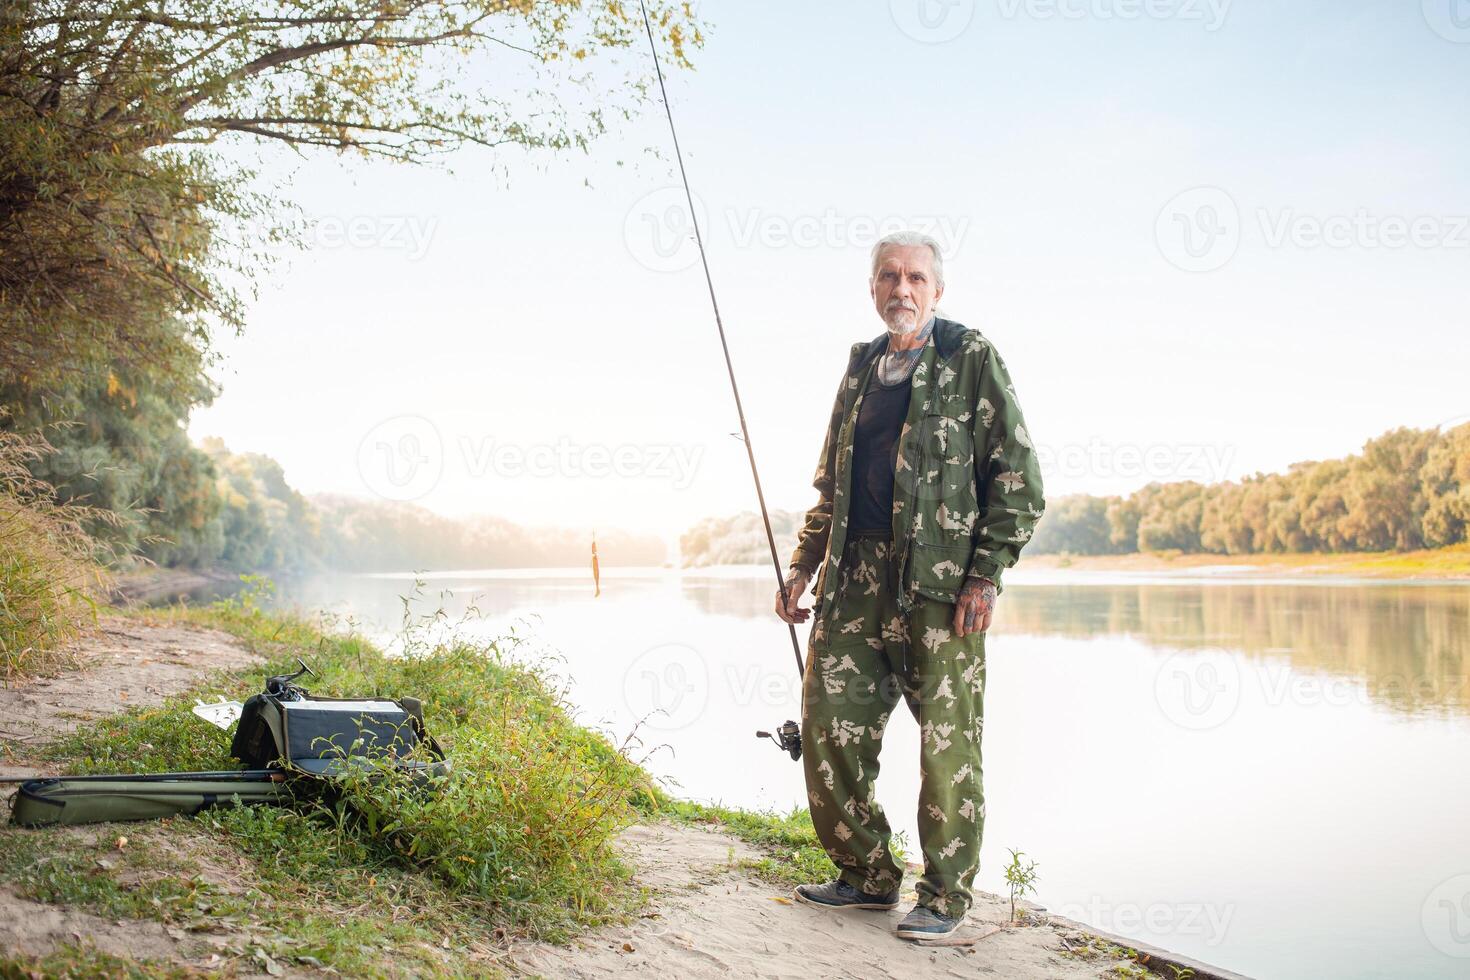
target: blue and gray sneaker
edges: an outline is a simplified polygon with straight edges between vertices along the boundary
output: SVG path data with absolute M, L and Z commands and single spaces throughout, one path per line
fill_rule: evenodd
M 897 889 L 881 895 L 869 895 L 852 886 L 840 878 L 830 883 L 799 885 L 794 892 L 794 897 L 805 904 L 828 909 L 856 909 L 889 910 L 896 908 L 900 902 Z
M 898 938 L 920 941 L 943 939 L 954 933 L 962 922 L 962 918 L 954 918 L 921 905 L 916 905 L 913 910 L 903 918 L 896 929 Z

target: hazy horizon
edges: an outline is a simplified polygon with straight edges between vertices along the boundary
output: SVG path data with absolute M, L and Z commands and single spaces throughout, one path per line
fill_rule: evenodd
M 1470 40 L 1424 10 L 1345 3 L 1314 11 L 1224 3 L 1162 3 L 1132 17 L 1106 3 L 950 3 L 939 21 L 914 20 L 906 4 L 781 6 L 701 3 L 714 28 L 693 72 L 675 73 L 670 85 L 769 504 L 797 512 L 812 504 L 810 478 L 848 345 L 882 331 L 866 295 L 867 248 L 879 230 L 898 224 L 932 230 L 948 249 L 946 312 L 992 339 L 1010 366 L 1031 432 L 1044 453 L 1047 496 L 1123 494 L 1154 481 L 1220 481 L 1357 452 L 1365 441 L 1395 426 L 1426 428 L 1470 416 L 1463 380 L 1470 292 L 1470 181 L 1463 72 Z M 714 328 L 668 159 L 651 161 L 644 148 L 668 146 L 663 117 L 652 110 L 577 155 L 554 160 L 466 150 L 449 161 L 456 172 L 271 156 L 263 175 L 289 188 L 313 222 L 310 247 L 268 278 L 241 338 L 224 338 L 220 399 L 192 415 L 190 433 L 277 458 L 294 488 L 411 500 L 447 517 L 491 513 L 524 523 L 608 527 L 673 536 L 699 519 L 756 506 Z M 509 169 L 509 179 L 486 176 L 493 160 Z

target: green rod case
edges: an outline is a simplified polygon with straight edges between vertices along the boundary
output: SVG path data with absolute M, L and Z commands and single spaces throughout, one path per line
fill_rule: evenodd
M 11 822 L 20 826 L 76 825 L 101 822 L 153 819 L 179 815 L 193 815 L 212 807 L 238 804 L 284 803 L 292 799 L 292 791 L 282 770 L 248 770 L 219 772 L 38 778 L 21 783 L 12 806 Z
M 249 768 L 239 771 L 36 778 L 23 781 L 12 804 L 11 823 L 27 827 L 150 819 L 198 813 L 215 806 L 239 804 L 288 804 L 304 796 L 332 791 L 332 780 L 351 767 L 387 762 L 390 769 L 409 777 L 415 785 L 427 788 L 451 769 L 442 749 L 426 729 L 419 699 L 315 697 L 292 681 L 310 670 L 300 660 L 301 672 L 267 678 L 265 691 L 246 700 L 232 740 L 231 754 Z

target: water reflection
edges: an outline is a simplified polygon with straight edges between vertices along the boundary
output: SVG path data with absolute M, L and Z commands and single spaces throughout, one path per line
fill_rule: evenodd
M 1255 658 L 1283 658 L 1299 671 L 1318 671 L 1363 681 L 1373 702 L 1407 712 L 1447 710 L 1464 715 L 1470 701 L 1470 589 L 1454 586 L 1302 586 L 1225 584 L 1196 586 L 1019 586 L 1007 591 L 1008 604 L 998 631 L 1053 636 L 1129 635 L 1157 646 L 1182 648 L 1227 647 Z
M 1150 584 L 1012 585 L 1004 594 L 993 633 L 1078 638 L 1125 635 L 1162 648 L 1227 648 L 1257 658 L 1277 658 L 1302 671 L 1317 671 L 1362 682 L 1373 702 L 1407 713 L 1442 711 L 1470 715 L 1470 588 L 1454 585 Z M 684 579 L 682 594 L 704 612 L 755 617 L 769 617 L 774 589 L 768 580 L 752 578 Z

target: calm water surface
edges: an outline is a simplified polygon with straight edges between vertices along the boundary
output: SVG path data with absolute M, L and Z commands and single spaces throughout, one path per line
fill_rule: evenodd
M 1470 586 L 1417 584 L 1249 582 L 1204 576 L 1190 580 L 1021 571 L 1009 580 L 989 642 L 984 773 L 988 811 L 980 885 L 1002 893 L 1006 848 L 1022 849 L 1040 864 L 1039 900 L 1053 911 L 1258 977 L 1470 977 Z M 456 618 L 473 602 L 483 617 L 466 627 L 493 636 L 516 624 L 557 655 L 583 720 L 620 739 L 637 729 L 651 768 L 687 798 L 787 811 L 805 801 L 800 768 L 752 732 L 798 715 L 798 681 L 785 629 L 770 613 L 771 573 L 742 569 L 690 572 L 612 569 L 597 599 L 585 570 L 428 574 L 418 612 L 442 606 Z M 414 576 L 325 576 L 284 583 L 277 602 L 349 616 L 385 639 L 398 629 Z M 905 714 L 888 731 L 878 791 L 893 825 L 914 839 L 918 739 Z

